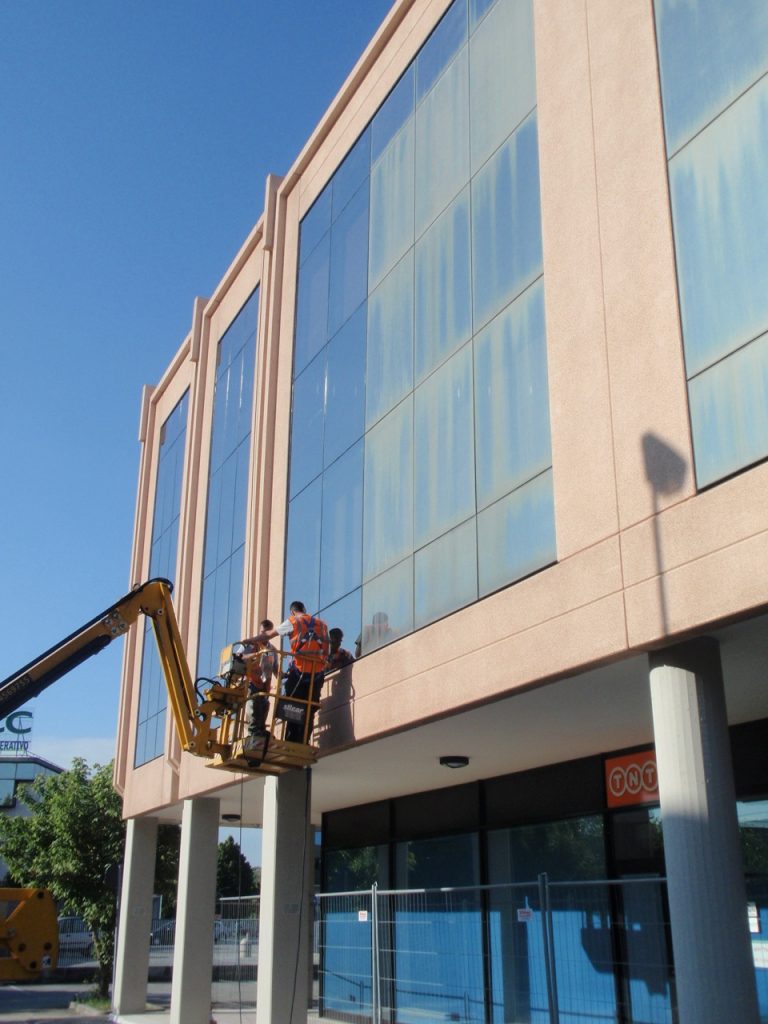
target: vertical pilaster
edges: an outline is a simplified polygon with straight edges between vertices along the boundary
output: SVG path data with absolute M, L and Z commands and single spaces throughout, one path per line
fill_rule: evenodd
M 742 863 L 719 646 L 715 640 L 701 639 L 652 653 L 650 657 L 650 683 L 680 1024 L 722 1024 L 726 1021 L 757 1024 L 758 1016 L 754 967 L 747 921 L 745 884 Z
M 173 978 L 171 996 L 170 1024 L 209 1024 L 211 1003 L 213 926 L 215 908 L 217 847 L 218 843 L 219 803 L 218 799 L 187 799 L 183 806 Z
M 155 818 L 134 818 L 127 821 L 127 826 L 118 930 L 118 944 L 116 952 L 113 1005 L 117 1014 L 143 1012 L 146 1008 L 152 904 L 158 823 Z
M 259 951 L 256 1024 L 304 1024 L 307 1018 L 308 998 L 308 980 L 311 976 L 310 883 L 314 853 L 309 830 L 309 816 L 311 793 L 311 770 L 288 772 L 265 781 L 262 844 L 262 884 L 260 906 Z

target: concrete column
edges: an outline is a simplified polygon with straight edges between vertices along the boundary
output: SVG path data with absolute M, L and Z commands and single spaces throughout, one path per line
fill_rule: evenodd
M 118 944 L 116 952 L 113 1006 L 117 1014 L 143 1012 L 146 1008 L 150 937 L 158 823 L 155 818 L 134 818 L 127 821 L 127 826 L 118 929 Z
M 198 798 L 185 800 L 183 807 L 173 975 L 171 994 L 170 1024 L 210 1024 L 213 947 L 213 926 L 215 910 L 217 853 L 219 818 L 219 799 Z
M 311 769 L 291 771 L 266 780 L 264 793 L 260 914 L 256 1024 L 306 1024 L 312 961 L 310 917 L 311 883 L 314 853 L 309 824 L 311 792 Z
M 758 1024 L 755 976 L 747 918 L 746 899 L 719 646 L 715 640 L 703 638 L 650 654 L 650 683 L 680 1024 L 723 1024 L 727 1021 Z

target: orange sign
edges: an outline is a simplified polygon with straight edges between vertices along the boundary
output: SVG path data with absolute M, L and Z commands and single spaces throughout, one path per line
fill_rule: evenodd
M 607 806 L 611 808 L 658 802 L 659 798 L 656 759 L 655 752 L 653 750 L 624 755 L 605 760 L 605 776 L 607 799 Z

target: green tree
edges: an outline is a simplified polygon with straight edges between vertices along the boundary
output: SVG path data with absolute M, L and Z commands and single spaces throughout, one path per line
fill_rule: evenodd
M 167 918 L 174 918 L 176 913 L 176 908 L 180 842 L 180 825 L 161 824 L 158 829 L 157 851 L 156 858 L 154 892 L 162 897 L 162 917 Z
M 98 965 L 98 986 L 100 995 L 107 997 L 113 964 L 116 898 L 105 876 L 108 868 L 122 863 L 125 828 L 121 813 L 121 802 L 112 785 L 112 764 L 90 768 L 85 760 L 76 757 L 70 770 L 51 776 L 40 776 L 22 791 L 19 797 L 32 813 L 27 817 L 0 817 L 0 849 L 14 879 L 23 886 L 49 888 L 61 907 L 81 917 L 94 935 L 94 950 Z
M 217 860 L 217 898 L 253 895 L 257 890 L 255 883 L 253 869 L 249 862 L 242 852 L 239 845 L 232 836 L 228 836 L 225 841 L 219 844 Z

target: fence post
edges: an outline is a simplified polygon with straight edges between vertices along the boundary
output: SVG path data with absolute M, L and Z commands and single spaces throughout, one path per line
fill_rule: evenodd
M 380 991 L 379 948 L 378 923 L 378 904 L 377 883 L 374 882 L 371 889 L 371 904 L 372 938 L 371 947 L 372 955 L 371 980 L 372 1002 L 372 1024 L 380 1024 L 381 1020 Z
M 549 899 L 548 874 L 544 872 L 538 875 L 538 883 L 542 933 L 550 1024 L 559 1024 L 559 1012 L 557 1002 L 554 944 Z

